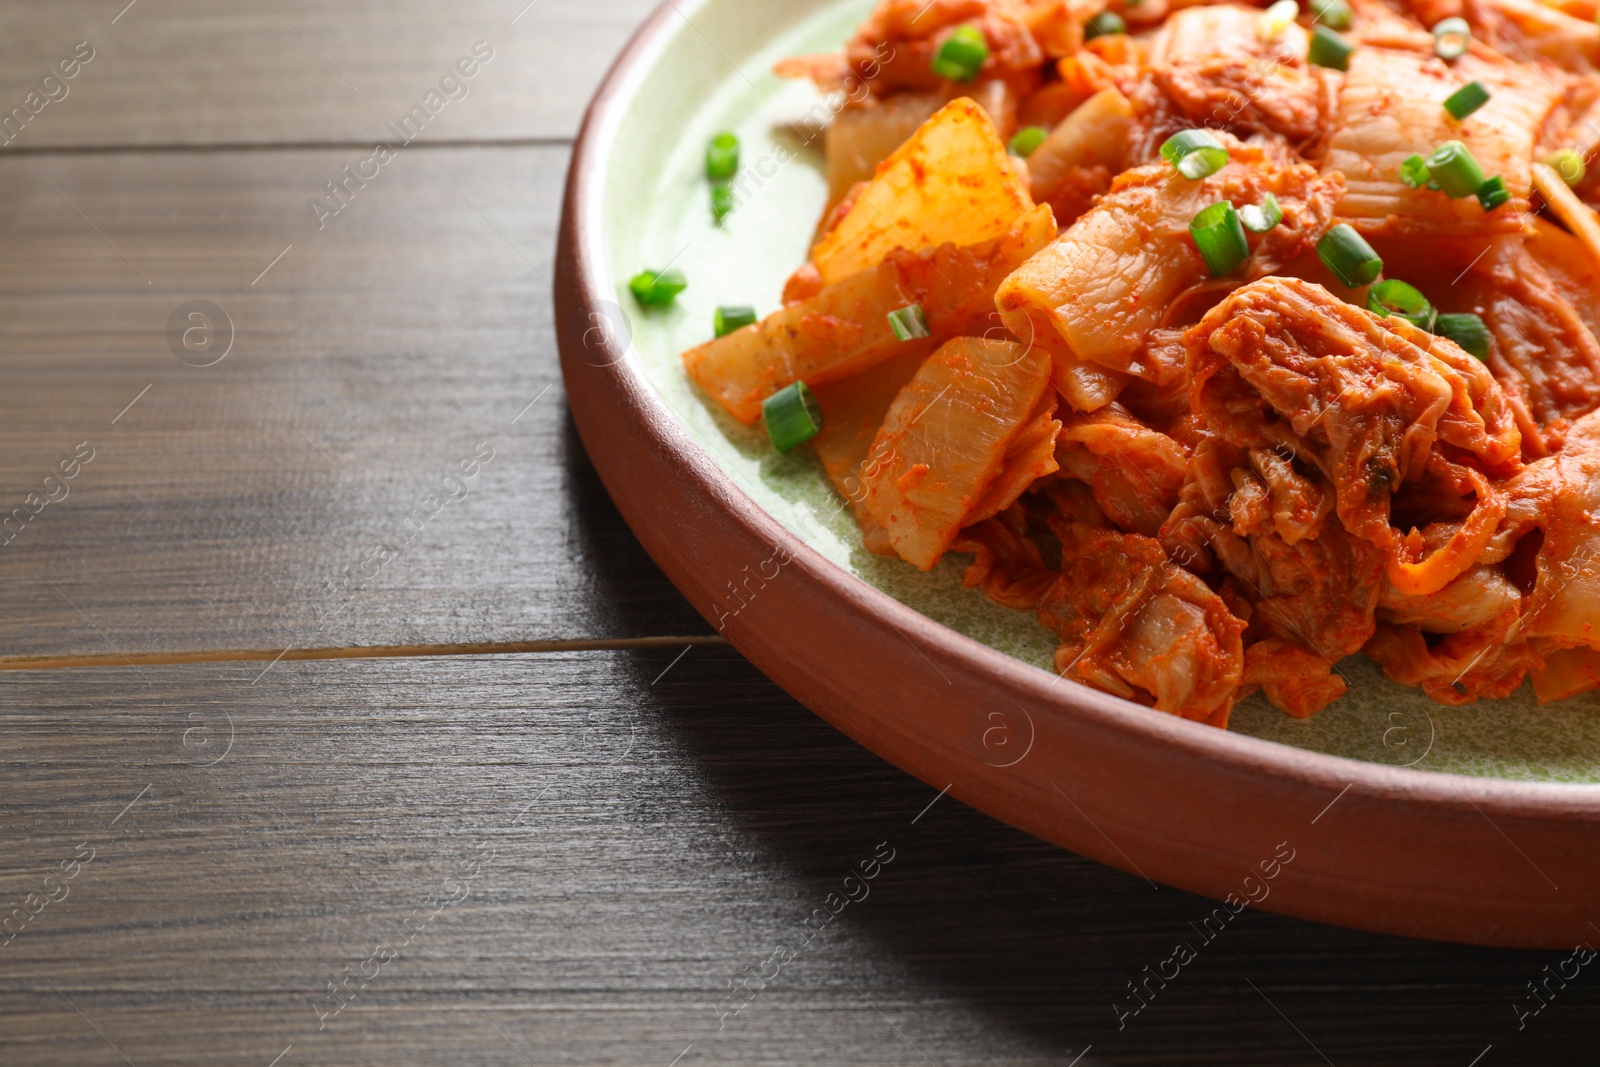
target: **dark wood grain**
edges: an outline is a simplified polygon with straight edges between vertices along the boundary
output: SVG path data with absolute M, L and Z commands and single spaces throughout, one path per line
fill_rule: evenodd
M 1113 1064 L 1474 1063 L 1575 1063 L 1590 1055 L 1600 996 L 1587 971 L 1519 1033 L 1512 1004 L 1560 955 L 1480 951 L 1378 938 L 1246 912 L 1121 1032 L 1111 1007 L 1211 906 L 1047 847 L 944 799 L 909 779 L 817 722 L 728 649 L 675 647 L 515 656 L 130 666 L 6 673 L 0 708 L 0 902 L 23 902 L 83 844 L 95 858 L 0 951 L 0 1063 L 23 1065 L 545 1063 L 1054 1063 Z M 553 354 L 547 281 L 564 147 L 408 148 L 319 231 L 306 203 L 480 37 L 497 56 L 422 134 L 423 143 L 560 141 L 648 0 L 596 5 L 565 0 L 502 3 L 321 5 L 299 0 L 68 0 L 0 9 L 0 102 L 16 103 L 77 40 L 91 40 L 97 56 L 0 154 L 0 515 L 21 503 L 82 440 L 96 457 L 0 556 L 7 596 L 0 657 L 202 656 L 223 651 L 645 638 L 710 632 L 649 563 L 605 496 L 566 419 Z M 328 582 L 364 559 L 475 444 L 497 448 L 468 498 L 447 507 L 331 621 Z M 882 840 L 895 861 L 725 1027 L 729 985 L 765 960 Z M 316 998 L 396 931 L 481 844 L 493 849 L 461 902 L 445 908 L 320 1032 Z M 165 339 L 167 316 L 192 298 L 223 304 L 238 326 L 237 347 L 215 368 L 180 364 Z
M 81 41 L 88 41 L 95 57 L 66 84 L 66 96 L 46 104 L 0 152 L 121 145 L 368 143 L 425 96 L 477 40 L 493 49 L 493 57 L 467 87 L 467 96 L 447 103 L 423 129 L 422 141 L 470 141 L 569 137 L 595 84 L 632 28 L 652 5 L 648 0 L 533 0 L 469 0 L 334 4 L 305 0 L 137 0 L 66 0 L 62 3 L 8 5 L 0 14 L 0 103 L 7 114 Z
M 1052 849 L 959 806 L 931 789 L 893 770 L 814 719 L 728 650 L 696 648 L 675 663 L 676 651 L 279 664 L 252 685 L 253 665 L 209 665 L 15 674 L 0 710 L 7 750 L 0 772 L 0 894 L 20 901 L 84 841 L 95 857 L 0 953 L 0 1062 L 38 1065 L 120 1063 L 112 1043 L 134 1064 L 266 1064 L 292 1043 L 281 1064 L 610 1063 L 663 1067 L 692 1044 L 682 1062 L 1019 1064 L 1102 1063 L 1320 1063 L 1467 1064 L 1491 1043 L 1490 1064 L 1566 1062 L 1560 1050 L 1592 1038 L 1600 986 L 1585 974 L 1518 1033 L 1512 1002 L 1557 954 L 1498 952 L 1384 939 L 1246 911 L 1208 946 L 1192 931 L 1211 905 Z M 356 970 L 381 945 L 400 946 L 402 920 L 439 892 L 461 896 L 422 929 L 321 1032 L 314 1006 L 347 964 Z M 1111 1004 L 1181 939 L 1201 945 L 1199 957 L 1120 1032 Z M 803 950 L 800 922 L 886 841 L 894 860 Z M 798 954 L 739 1015 L 722 1020 L 731 982 L 787 943 Z M 477 878 L 449 881 L 480 844 L 486 849 Z
M 335 150 L 179 155 L 120 154 L 0 159 L 0 345 L 0 515 L 20 506 L 84 443 L 95 456 L 0 552 L 11 608 L 0 622 L 0 654 L 11 657 L 604 638 L 710 632 L 664 582 L 614 515 L 569 425 L 555 359 L 548 274 L 565 148 L 429 149 L 405 150 L 319 230 L 305 201 L 356 155 Z M 213 367 L 181 362 L 169 345 L 168 317 L 194 298 L 219 304 L 237 329 L 232 351 Z M 473 478 L 446 482 L 477 454 L 493 456 Z

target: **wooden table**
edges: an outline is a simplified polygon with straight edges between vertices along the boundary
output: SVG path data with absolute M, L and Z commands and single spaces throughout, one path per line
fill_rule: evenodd
M 672 1064 L 1551 1063 L 1593 1058 L 1600 976 L 1582 973 L 1539 1010 L 1525 987 L 1564 957 L 1404 942 L 1247 912 L 1209 944 L 1196 931 L 1209 903 L 1052 849 L 965 808 L 879 761 L 814 719 L 719 641 L 645 558 L 594 476 L 565 412 L 551 326 L 549 273 L 568 144 L 588 95 L 648 0 L 487 0 L 330 5 L 290 0 L 67 0 L 0 11 L 0 102 L 25 109 L 0 151 L 0 510 L 8 609 L 0 623 L 0 901 L 0 1064 Z M 372 146 L 482 41 L 493 56 L 445 89 L 420 136 L 379 166 Z M 1146 977 L 1183 940 L 1199 955 L 1165 986 Z

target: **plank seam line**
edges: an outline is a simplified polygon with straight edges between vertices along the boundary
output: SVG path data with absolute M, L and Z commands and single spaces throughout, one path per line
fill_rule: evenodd
M 160 143 L 154 144 L 120 143 L 97 145 L 35 145 L 12 148 L 0 147 L 0 159 L 9 156 L 28 156 L 253 152 L 307 151 L 319 150 L 370 151 L 380 138 L 352 140 L 281 142 Z M 518 148 L 529 147 L 570 148 L 575 141 L 571 136 L 486 139 L 446 139 L 410 142 L 408 149 Z
M 586 639 L 300 648 L 215 650 L 172 652 L 143 652 L 48 656 L 0 656 L 0 671 L 75 669 L 88 667 L 151 666 L 223 662 L 399 658 L 433 658 L 668 648 L 727 645 L 726 638 L 712 635 L 600 639 Z

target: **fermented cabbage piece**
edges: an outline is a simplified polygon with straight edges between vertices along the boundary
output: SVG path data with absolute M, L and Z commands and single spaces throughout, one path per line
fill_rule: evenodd
M 1087 99 L 1051 130 L 1045 141 L 1027 157 L 1031 194 L 1037 202 L 1049 203 L 1059 223 L 1071 223 L 1087 209 L 1093 196 L 1106 191 L 1113 175 L 1122 170 L 1133 109 L 1125 96 L 1112 86 Z
M 761 418 L 763 401 L 771 394 L 798 379 L 813 385 L 855 373 L 894 354 L 898 342 L 886 316 L 894 310 L 916 302 L 902 268 L 912 266 L 899 257 L 824 289 L 815 296 L 772 313 L 762 321 L 685 351 L 682 357 L 688 375 L 732 416 L 749 425 Z
M 1227 129 L 1243 136 L 1252 133 L 1275 134 L 1302 146 L 1320 136 L 1324 95 L 1321 69 L 1308 71 L 1272 61 L 1231 56 L 1184 60 L 1152 72 L 1152 81 L 1187 119 L 1198 124 Z M 1216 10 L 1196 7 L 1193 11 Z
M 1038 480 L 1056 472 L 1059 468 L 1056 456 L 1056 442 L 1062 426 L 1057 416 L 1057 393 L 1047 388 L 1027 420 L 1009 444 L 999 473 L 972 507 L 965 521 L 970 525 L 983 521 L 1008 509 Z
M 1469 53 L 1449 64 L 1428 53 L 1364 46 L 1352 55 L 1322 159 L 1324 173 L 1343 173 L 1347 187 L 1336 213 L 1361 231 L 1374 234 L 1454 236 L 1520 231 L 1531 185 L 1530 161 L 1541 125 L 1561 95 L 1553 81 L 1532 74 L 1527 66 Z M 1412 155 L 1428 156 L 1437 146 L 1452 139 L 1464 143 L 1487 176 L 1501 176 L 1512 198 L 1497 210 L 1486 212 L 1474 196 L 1452 199 L 1439 191 L 1407 187 L 1401 180 L 1401 164 Z M 1442 105 L 1445 98 L 1475 79 L 1491 93 L 1487 103 L 1463 121 L 1454 120 Z
M 1258 9 L 1224 4 L 1187 7 L 1173 12 L 1152 37 L 1148 62 L 1152 69 L 1183 61 L 1225 56 L 1276 61 L 1286 66 L 1303 67 L 1308 44 L 1308 31 L 1291 21 L 1272 37 L 1264 34 L 1264 12 Z
M 1526 457 L 1533 458 L 1558 450 L 1568 422 L 1600 407 L 1600 346 L 1584 317 L 1560 290 L 1550 273 L 1519 236 L 1495 239 L 1461 279 L 1460 295 L 1478 308 L 1494 342 L 1488 363 L 1518 413 Z M 1562 239 L 1546 235 L 1538 245 L 1548 256 L 1570 251 Z M 1569 268 L 1577 272 L 1581 260 Z
M 968 247 L 996 239 L 1010 230 L 1018 218 L 1035 207 L 989 116 L 973 101 L 962 96 L 943 107 L 880 165 L 874 178 L 861 189 L 849 211 L 814 248 L 812 258 L 825 285 L 880 264 L 892 249 L 916 250 L 948 243 Z
M 1306 69 L 1307 32 L 1293 21 L 1272 34 L 1266 32 L 1266 15 L 1258 10 L 1219 4 L 1190 7 L 1174 12 L 1153 37 L 1149 65 L 1152 82 L 1192 124 L 1241 133 L 1260 132 L 1277 134 L 1298 145 L 1319 136 L 1323 93 L 1321 68 Z
M 1244 486 L 1228 501 L 1234 518 L 1233 526 L 1211 527 L 1207 542 L 1229 576 L 1228 584 L 1251 608 L 1251 630 L 1247 637 L 1244 685 L 1261 687 L 1270 703 L 1294 717 L 1309 717 L 1343 694 L 1347 687 L 1335 664 L 1362 647 L 1374 631 L 1373 609 L 1385 584 L 1383 553 L 1374 546 L 1345 532 L 1336 518 L 1323 513 L 1314 536 L 1283 537 L 1272 517 L 1272 495 L 1246 466 L 1234 468 L 1234 480 Z M 1240 530 L 1241 500 L 1255 497 L 1261 512 L 1247 533 Z M 1317 514 L 1315 507 L 1308 516 L 1303 501 L 1291 507 L 1292 527 L 1299 536 L 1302 521 Z M 1314 495 L 1312 483 L 1297 476 L 1293 496 Z
M 941 342 L 931 337 L 906 341 L 895 355 L 852 377 L 817 387 L 813 390 L 823 417 L 823 426 L 810 443 L 839 493 L 848 501 L 862 530 L 864 547 L 879 555 L 895 555 L 885 532 L 865 506 L 866 490 L 865 480 L 876 470 L 871 453 L 872 444 L 895 397 Z
M 1509 502 L 1500 541 L 1520 544 L 1528 537 L 1538 537 L 1532 588 L 1523 602 L 1520 634 L 1545 654 L 1577 647 L 1600 650 L 1600 412 L 1586 417 L 1574 426 L 1561 453 L 1532 463 L 1504 486 Z M 1536 672 L 1535 685 L 1543 700 L 1552 689 L 1564 688 L 1569 696 L 1571 680 L 1544 686 Z M 1562 657 L 1563 673 L 1572 675 L 1574 664 L 1588 657 Z
M 1525 235 L 1524 247 L 1548 277 L 1552 286 L 1574 309 L 1593 334 L 1600 336 L 1600 270 L 1593 250 L 1565 230 L 1542 217 L 1533 219 L 1533 229 Z M 1596 128 L 1600 131 L 1600 116 L 1596 117 Z
M 1245 651 L 1244 686 L 1258 686 L 1274 706 L 1297 718 L 1309 717 L 1345 693 L 1349 687 L 1326 657 L 1305 649 L 1302 645 L 1277 638 L 1268 638 L 1250 644 Z
M 916 130 L 956 96 L 968 97 L 978 104 L 998 127 L 1006 128 L 1016 104 L 1005 81 L 989 79 L 921 92 L 906 91 L 884 96 L 853 94 L 851 103 L 834 114 L 826 103 L 814 104 L 799 120 L 801 135 L 809 140 L 822 131 L 826 155 L 829 197 L 825 214 L 846 197 L 856 183 L 872 180 L 878 165 L 909 139 Z
M 1506 545 L 1515 541 L 1515 532 L 1506 527 L 1484 553 L 1484 561 L 1458 576 L 1441 589 L 1424 596 L 1407 596 L 1390 585 L 1380 597 L 1378 629 L 1363 650 L 1393 681 L 1422 688 L 1433 700 L 1446 705 L 1466 704 L 1482 697 L 1503 697 L 1517 688 L 1530 670 L 1539 670 L 1545 661 L 1540 649 L 1551 645 L 1530 638 L 1524 616 L 1526 601 L 1520 587 L 1506 572 L 1513 564 L 1504 560 Z M 1514 507 L 1527 508 L 1527 500 Z
M 824 135 L 827 161 L 829 208 L 843 200 L 857 182 L 869 181 L 879 165 L 947 102 L 947 98 L 937 91 L 900 93 L 880 98 L 870 98 L 870 106 L 843 108 L 828 124 Z
M 1111 191 L 1057 239 L 1005 280 L 995 301 L 1011 331 L 1022 339 L 1035 338 L 1058 356 L 1059 374 L 1065 376 L 1075 363 L 1088 362 L 1110 370 L 1158 379 L 1157 369 L 1144 367 L 1136 359 L 1176 296 L 1210 276 L 1188 229 L 1199 210 L 1224 198 L 1238 207 L 1260 203 L 1267 192 L 1275 194 L 1285 218 L 1267 234 L 1249 236 L 1252 252 L 1239 280 L 1264 274 L 1307 252 L 1328 226 L 1340 187 L 1338 178 L 1321 177 L 1310 165 L 1274 166 L 1258 146 L 1245 145 L 1222 134 L 1234 161 L 1201 182 L 1183 178 L 1165 161 L 1126 171 L 1114 181 Z
M 1062 545 L 1062 573 L 1038 605 L 1039 619 L 1062 639 L 1055 657 L 1055 669 L 1063 676 L 1182 717 L 1225 727 L 1244 671 L 1241 634 L 1246 626 L 1203 581 L 1172 563 L 1156 540 L 1074 521 L 1051 520 L 1051 526 Z
M 1064 30 L 1053 27 L 1049 10 L 1034 10 L 1054 6 L 1021 0 L 881 0 L 846 45 L 845 57 L 850 69 L 877 94 L 889 94 L 904 89 L 930 89 L 939 87 L 944 80 L 932 71 L 932 61 L 945 37 L 959 25 L 972 25 L 983 34 L 990 54 L 982 72 L 987 75 L 1023 78 L 1033 75 L 1045 56 L 1034 27 L 1043 35 Z M 1081 41 L 1081 15 L 1074 49 Z
M 916 253 L 895 248 L 879 265 L 827 287 L 814 296 L 773 313 L 759 323 L 685 351 L 682 358 L 689 376 L 739 421 L 753 425 L 767 396 L 798 379 L 812 387 L 855 374 L 899 352 L 901 344 L 889 324 L 888 313 L 913 304 L 921 305 L 931 336 L 940 339 L 997 328 L 992 296 L 1004 278 L 1055 235 L 1055 226 L 1047 206 L 1026 212 L 999 238 L 963 248 L 949 244 Z
M 1496 566 L 1478 565 L 1460 575 L 1440 590 L 1425 596 L 1409 597 L 1386 585 L 1379 601 L 1378 615 L 1383 621 L 1403 625 L 1414 625 L 1425 632 L 1443 634 L 1462 632 L 1488 623 L 1510 608 L 1520 608 L 1521 594 Z
M 1558 9 L 1568 5 L 1557 3 L 1542 3 L 1537 0 L 1475 0 L 1466 10 L 1477 26 L 1476 34 L 1492 42 L 1510 59 L 1528 64 L 1535 58 L 1546 59 L 1569 71 L 1587 72 L 1600 63 L 1600 27 L 1596 26 L 1592 4 L 1579 3 L 1573 6 L 1583 11 L 1566 12 Z
M 1384 555 L 1373 545 L 1344 531 L 1335 518 L 1330 518 L 1316 539 L 1287 544 L 1276 533 L 1266 532 L 1241 538 L 1225 527 L 1214 536 L 1213 547 L 1228 573 L 1238 581 L 1242 596 L 1256 608 L 1251 623 L 1260 633 L 1300 647 L 1322 660 L 1318 671 L 1325 672 L 1344 657 L 1360 650 L 1375 629 L 1374 612 L 1384 581 Z
M 1403 482 L 1433 471 L 1436 443 L 1444 443 L 1490 472 L 1515 467 L 1521 439 L 1502 391 L 1482 364 L 1449 341 L 1424 332 L 1395 317 L 1379 318 L 1337 299 L 1320 286 L 1297 279 L 1272 276 L 1234 291 L 1186 334 L 1197 406 L 1212 431 L 1239 448 L 1283 448 L 1320 468 L 1336 494 L 1338 516 L 1348 531 L 1389 551 L 1396 566 L 1416 562 L 1401 559 L 1403 545 L 1389 523 L 1390 497 Z M 1480 472 L 1459 474 L 1474 483 L 1483 515 L 1468 522 L 1473 536 L 1485 540 L 1493 533 L 1492 504 L 1497 498 Z M 1459 562 L 1453 573 L 1432 572 L 1438 588 L 1472 563 L 1461 546 L 1453 547 L 1451 559 Z M 1412 587 L 1413 594 L 1434 591 Z
M 997 515 L 965 527 L 950 546 L 951 551 L 974 554 L 975 558 L 963 573 L 963 586 L 978 588 L 991 600 L 1014 609 L 1032 611 L 1055 581 L 1058 572 L 1045 564 L 1039 545 L 1028 536 L 1028 519 L 1024 505 L 1016 504 Z
M 1363 646 L 1374 631 L 1374 609 L 1385 586 L 1385 553 L 1375 545 L 1347 533 L 1334 513 L 1335 495 L 1322 472 L 1286 446 L 1244 448 L 1207 433 L 1197 444 L 1186 470 L 1179 503 L 1160 530 L 1160 540 L 1175 561 L 1206 575 L 1246 606 L 1234 613 L 1249 616 L 1243 685 L 1260 687 L 1273 705 L 1298 718 L 1313 714 L 1344 693 L 1346 688 L 1334 665 Z M 1241 390 L 1233 399 L 1260 418 L 1263 403 L 1236 378 Z
M 1189 460 L 1189 451 L 1181 443 L 1135 419 L 1122 405 L 1114 403 L 1091 413 L 1064 413 L 1057 448 L 1057 460 L 1062 469 L 1089 486 L 1099 507 L 1122 528 L 1155 537 L 1177 501 Z
M 1319 479 L 1308 478 L 1294 469 L 1291 456 L 1260 448 L 1248 450 L 1248 466 L 1235 467 L 1229 474 L 1236 491 L 1228 503 L 1234 532 L 1242 536 L 1270 532 L 1275 534 L 1288 546 L 1317 537 L 1335 502 L 1331 488 Z
M 1553 652 L 1544 657 L 1544 667 L 1534 669 L 1533 684 L 1536 696 L 1542 704 L 1600 688 L 1600 651 L 1585 646 Z
M 1518 610 L 1514 605 L 1480 626 L 1439 638 L 1426 635 L 1420 626 L 1382 623 L 1363 651 L 1383 668 L 1386 676 L 1397 683 L 1419 687 L 1433 700 L 1443 705 L 1462 705 L 1484 697 L 1498 698 L 1511 694 L 1531 671 L 1537 671 L 1544 662 L 1529 640 L 1517 632 Z
M 902 558 L 926 571 L 940 558 L 1002 470 L 1012 442 L 1034 416 L 1048 385 L 1049 361 L 1043 352 L 1013 342 L 966 337 L 953 339 L 928 358 L 896 398 L 870 450 L 877 468 L 867 480 L 866 504 Z

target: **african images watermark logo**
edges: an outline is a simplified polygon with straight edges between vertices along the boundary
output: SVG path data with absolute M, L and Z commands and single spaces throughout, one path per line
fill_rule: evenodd
M 465 99 L 470 93 L 470 82 L 495 55 L 493 47 L 481 40 L 472 45 L 470 53 L 459 58 L 424 96 L 397 120 L 385 124 L 396 140 L 377 143 L 369 157 L 342 168 L 339 175 L 325 183 L 327 198 L 310 197 L 308 204 L 319 230 L 325 228 L 328 219 L 341 213 L 367 184 L 378 177 L 382 168 L 395 159 L 400 151 L 421 134 L 425 126 L 451 102 Z
M 67 83 L 81 72 L 82 67 L 94 59 L 97 53 L 89 41 L 83 40 L 74 45 L 72 54 L 62 58 L 38 80 L 37 86 L 26 93 L 20 104 L 13 106 L 0 119 L 0 141 L 9 146 L 50 104 L 64 101 L 70 93 L 70 87 Z

